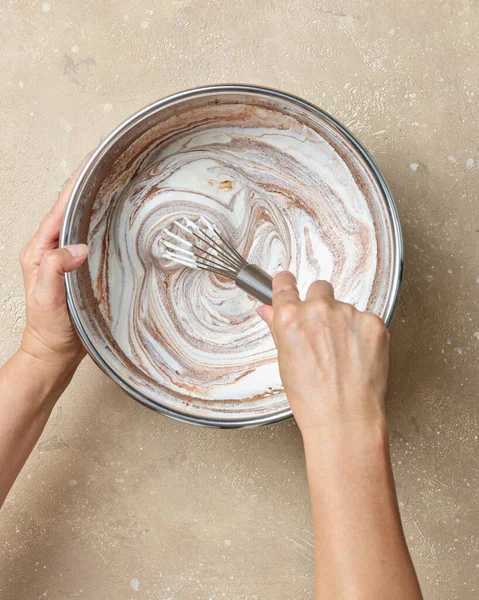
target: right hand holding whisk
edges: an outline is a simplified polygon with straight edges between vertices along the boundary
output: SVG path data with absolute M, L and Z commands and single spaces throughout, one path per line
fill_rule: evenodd
M 350 305 L 335 300 L 332 286 L 324 281 L 316 281 L 310 287 L 304 301 L 300 299 L 294 276 L 288 272 L 280 272 L 273 278 L 273 306 L 262 306 L 257 310 L 269 327 L 276 343 L 281 377 L 287 397 L 303 436 L 316 438 L 324 430 L 328 431 L 333 427 L 363 425 L 367 423 L 381 423 L 384 419 L 384 400 L 387 382 L 389 333 L 380 318 L 369 313 L 360 312 Z
M 390 461 L 384 405 L 388 368 L 389 333 L 381 320 L 377 317 L 335 300 L 332 286 L 324 281 L 317 281 L 310 286 L 304 301 L 300 299 L 294 275 L 283 271 L 273 278 L 273 306 L 260 306 L 259 313 L 270 328 L 276 342 L 281 377 L 290 404 L 303 436 L 311 500 L 314 535 L 316 598 L 323 600 L 343 598 L 385 598 L 397 600 L 422 600 L 422 595 L 402 530 Z

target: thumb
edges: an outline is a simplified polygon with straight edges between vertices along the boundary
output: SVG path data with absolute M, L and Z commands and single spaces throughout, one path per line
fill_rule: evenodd
M 49 301 L 64 297 L 64 277 L 65 273 L 73 271 L 83 263 L 88 253 L 88 247 L 84 244 L 74 245 L 47 251 L 42 258 L 38 274 L 37 287 L 37 295 L 39 299 L 45 303 Z
M 268 305 L 262 305 L 257 308 L 257 312 L 260 317 L 267 325 L 276 343 L 276 339 L 273 326 L 273 320 L 274 310 L 272 306 Z

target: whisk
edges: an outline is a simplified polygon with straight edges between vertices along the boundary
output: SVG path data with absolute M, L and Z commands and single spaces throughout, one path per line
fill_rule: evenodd
M 172 223 L 180 230 L 187 234 L 186 238 L 167 229 L 162 230 L 164 248 L 165 246 L 164 257 L 189 268 L 206 270 L 225 277 L 235 282 L 238 287 L 264 304 L 272 305 L 272 278 L 268 273 L 258 266 L 247 262 L 228 240 L 223 237 L 205 218 L 201 219 L 206 225 L 202 228 L 188 218 L 184 217 L 181 223 L 178 219 Z

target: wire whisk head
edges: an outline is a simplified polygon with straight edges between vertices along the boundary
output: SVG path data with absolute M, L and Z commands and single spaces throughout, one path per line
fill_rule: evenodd
M 214 226 L 205 218 L 200 219 L 202 227 L 185 217 L 180 220 L 175 220 L 173 223 L 180 232 L 174 233 L 168 229 L 162 229 L 165 251 L 164 256 L 178 264 L 186 266 L 190 268 L 207 270 L 235 281 L 239 272 L 247 266 L 247 262 L 228 240 L 224 238 Z

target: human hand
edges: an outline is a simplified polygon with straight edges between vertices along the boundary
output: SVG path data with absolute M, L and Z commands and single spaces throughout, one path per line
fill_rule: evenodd
M 75 369 L 86 353 L 71 323 L 66 303 L 64 280 L 65 273 L 73 271 L 83 263 L 89 249 L 83 244 L 59 248 L 59 236 L 67 203 L 73 187 L 83 164 L 63 188 L 52 208 L 42 221 L 32 239 L 25 245 L 20 254 L 20 261 L 23 273 L 26 299 L 26 325 L 21 344 L 21 350 L 44 365 L 50 366 L 60 373 L 68 373 Z
M 304 437 L 317 437 L 318 432 L 344 426 L 353 426 L 384 421 L 384 401 L 387 384 L 389 333 L 380 318 L 369 313 L 360 312 L 350 305 L 335 300 L 332 286 L 324 281 L 317 281 L 310 286 L 305 301 L 300 300 L 295 278 L 291 273 L 283 272 L 276 275 L 273 280 L 273 306 L 262 306 L 257 310 L 269 327 L 276 343 L 281 378 L 292 410 Z

